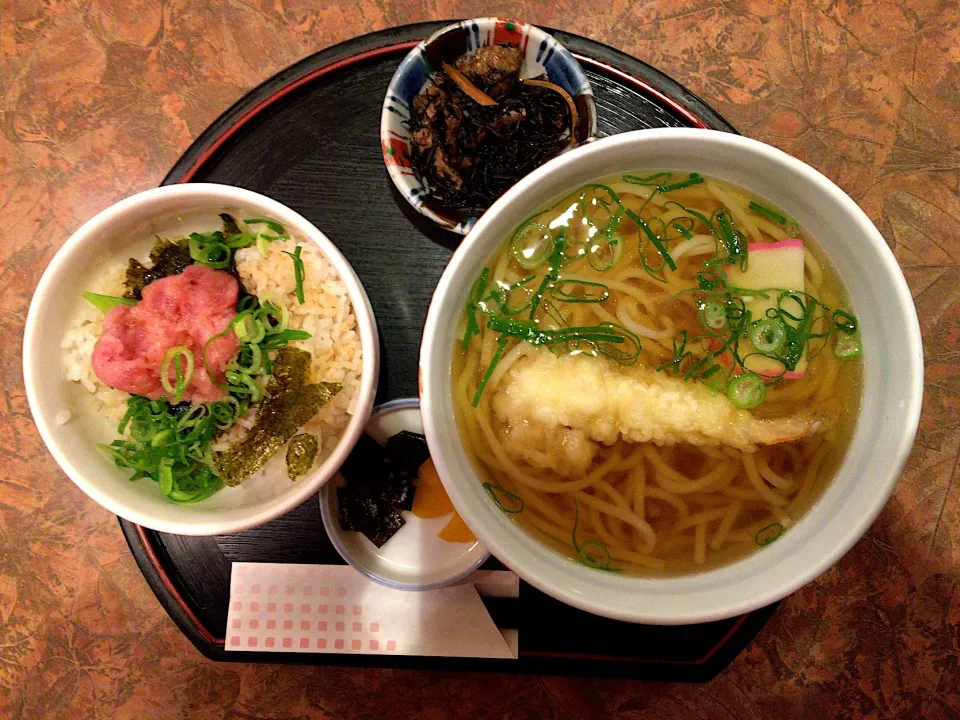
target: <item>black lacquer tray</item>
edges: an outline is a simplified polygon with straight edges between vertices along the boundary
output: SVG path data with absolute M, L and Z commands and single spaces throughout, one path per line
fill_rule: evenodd
M 416 395 L 419 342 L 429 300 L 459 236 L 443 231 L 416 214 L 394 189 L 383 164 L 379 140 L 380 109 L 387 85 L 400 59 L 419 41 L 447 23 L 409 25 L 361 37 L 319 52 L 274 76 L 230 108 L 190 147 L 164 180 L 164 184 L 205 181 L 241 186 L 273 197 L 313 221 L 339 248 L 354 267 L 370 296 L 381 334 L 382 367 L 377 402 Z M 775 605 L 726 621 L 679 627 L 633 625 L 601 619 L 565 606 L 522 583 L 519 599 L 484 600 L 498 626 L 519 629 L 520 657 L 517 661 L 354 655 L 237 652 L 224 650 L 231 562 L 343 563 L 323 530 L 316 497 L 292 512 L 258 529 L 220 537 L 186 537 L 155 532 L 121 520 L 121 525 L 134 556 L 155 594 L 182 631 L 204 655 L 217 660 L 429 668 L 633 677 L 704 681 L 716 675 L 747 645 L 774 611 Z M 599 43 L 567 33 L 551 31 L 577 57 L 594 87 L 600 136 L 650 127 L 701 127 L 735 133 L 733 127 L 694 95 L 652 67 Z M 495 559 L 485 567 L 503 568 Z

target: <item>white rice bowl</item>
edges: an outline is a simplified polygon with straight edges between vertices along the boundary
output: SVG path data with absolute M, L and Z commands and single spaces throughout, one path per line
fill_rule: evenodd
M 379 371 L 379 352 L 376 325 L 370 303 L 352 267 L 329 240 L 306 219 L 278 202 L 252 192 L 229 186 L 198 183 L 152 189 L 123 200 L 89 220 L 67 240 L 46 269 L 32 300 L 24 337 L 24 380 L 31 411 L 43 440 L 65 473 L 94 501 L 133 523 L 164 532 L 193 535 L 212 535 L 239 531 L 268 522 L 309 499 L 337 470 L 358 440 L 372 409 Z M 260 472 L 195 504 L 175 504 L 161 494 L 155 482 L 147 478 L 129 483 L 133 471 L 116 466 L 111 457 L 96 447 L 116 440 L 118 423 L 126 411 L 129 394 L 106 387 L 94 374 L 90 359 L 102 329 L 103 315 L 80 296 L 86 291 L 111 295 L 122 294 L 127 260 L 132 257 L 145 261 L 157 236 L 173 239 L 222 228 L 219 212 L 227 212 L 238 218 L 267 217 L 283 224 L 291 239 L 272 242 L 263 258 L 254 246 L 237 252 L 238 270 L 248 292 L 285 304 L 289 314 L 289 328 L 307 330 L 313 337 L 290 345 L 312 353 L 311 382 L 338 382 L 343 389 L 299 431 L 317 435 L 321 448 L 311 470 L 291 483 L 282 447 Z M 293 260 L 282 251 L 293 251 L 299 244 L 304 265 L 304 305 L 297 302 Z M 241 438 L 257 418 L 255 407 L 214 446 L 221 449 Z
M 362 368 L 362 352 L 355 315 L 345 285 L 327 259 L 312 245 L 296 237 L 268 244 L 265 258 L 254 245 L 235 252 L 237 269 L 244 286 L 250 294 L 284 304 L 289 312 L 288 328 L 310 332 L 311 339 L 289 343 L 293 347 L 311 352 L 310 381 L 338 383 L 343 387 L 300 431 L 312 434 L 318 439 L 319 449 L 315 464 L 322 463 L 336 447 L 355 408 Z M 84 303 L 73 326 L 65 333 L 62 344 L 66 377 L 91 393 L 93 410 L 117 422 L 123 419 L 130 394 L 107 386 L 94 373 L 91 361 L 93 350 L 102 331 L 103 314 L 88 303 Z M 214 451 L 225 451 L 241 440 L 256 423 L 258 409 L 254 406 L 211 446 Z M 108 295 L 123 296 L 126 264 L 118 263 L 109 267 L 90 291 Z M 267 475 L 285 471 L 285 445 L 256 473 L 242 482 L 253 483 Z M 283 252 L 293 253 L 297 246 L 301 247 L 300 257 L 304 264 L 303 291 L 304 303 L 300 304 L 296 295 L 296 281 L 292 259 Z M 140 257 L 141 262 L 148 263 L 148 258 Z

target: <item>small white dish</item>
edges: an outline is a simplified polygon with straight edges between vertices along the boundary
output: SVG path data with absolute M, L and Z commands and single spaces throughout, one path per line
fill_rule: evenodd
M 376 324 L 371 305 L 354 270 L 332 242 L 306 218 L 275 200 L 245 189 L 220 184 L 190 183 L 151 189 L 123 199 L 83 224 L 61 247 L 45 270 L 31 302 L 24 335 L 23 369 L 26 392 L 33 418 L 47 447 L 65 473 L 95 502 L 128 521 L 162 532 L 186 535 L 217 535 L 245 530 L 271 521 L 306 501 L 335 473 L 360 436 L 372 409 L 379 376 L 379 348 Z M 147 255 L 155 234 L 173 236 L 220 227 L 219 212 L 241 210 L 275 219 L 296 237 L 313 244 L 331 262 L 347 289 L 356 317 L 363 355 L 360 386 L 353 400 L 352 416 L 333 452 L 307 474 L 292 483 L 283 469 L 239 486 L 222 489 L 206 500 L 193 504 L 176 504 L 164 497 L 151 479 L 130 482 L 131 470 L 117 467 L 111 458 L 97 448 L 97 443 L 109 443 L 116 438 L 117 423 L 93 411 L 90 393 L 65 377 L 61 340 L 74 321 L 82 296 L 105 264 Z
M 426 520 L 417 517 L 407 510 L 401 512 L 406 524 L 379 549 L 361 533 L 341 530 L 339 519 L 339 509 L 336 488 L 344 483 L 339 475 L 320 492 L 320 506 L 324 526 L 334 546 L 346 562 L 371 579 L 391 588 L 405 590 L 429 590 L 456 583 L 474 572 L 490 556 L 485 546 L 477 540 L 471 543 L 452 543 L 439 539 L 438 535 L 453 514 Z M 418 398 L 403 398 L 375 407 L 365 431 L 381 445 L 390 437 L 404 430 L 422 434 L 423 428 Z

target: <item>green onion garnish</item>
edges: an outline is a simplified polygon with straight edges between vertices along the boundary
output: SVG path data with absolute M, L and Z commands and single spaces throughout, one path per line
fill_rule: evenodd
M 625 212 L 640 228 L 649 242 L 653 244 L 663 261 L 670 270 L 676 271 L 676 264 L 661 240 L 650 228 L 648 224 L 637 214 L 626 207 Z M 641 253 L 645 268 L 647 265 L 646 254 L 641 248 Z M 652 268 L 655 272 L 662 269 L 662 264 L 660 268 Z
M 171 458 L 167 457 L 160 458 L 158 469 L 158 483 L 160 491 L 164 496 L 169 496 L 173 489 L 173 474 L 172 470 L 173 462 Z
M 127 298 L 100 294 L 89 292 L 83 292 L 82 296 L 92 304 L 100 311 L 105 314 L 114 307 L 121 305 L 131 306 L 136 304 L 136 300 Z
M 690 174 L 689 179 L 668 185 L 661 186 L 658 188 L 660 193 L 663 194 L 691 186 L 704 183 L 704 178 L 696 172 Z
M 725 306 L 722 302 L 716 301 L 711 301 L 703 304 L 700 313 L 700 318 L 702 323 L 711 330 L 722 330 L 727 324 L 727 311 Z
M 503 512 L 507 514 L 519 514 L 524 510 L 525 504 L 523 498 L 516 494 L 500 486 L 489 482 L 484 482 L 483 487 L 496 505 Z M 511 507 L 506 507 L 498 495 L 502 495 L 511 500 Z
M 782 226 L 786 226 L 788 222 L 787 218 L 783 215 L 773 210 L 753 201 L 749 201 L 748 208 L 750 211 L 765 217 L 770 220 Z
M 590 540 L 580 543 L 577 541 L 577 531 L 579 523 L 579 504 L 577 498 L 574 496 L 575 516 L 572 532 L 572 545 L 577 553 L 580 563 L 588 567 L 609 572 L 621 572 L 623 568 L 613 568 L 610 564 L 612 559 L 608 548 L 601 542 L 594 540 Z M 598 550 L 602 553 L 602 560 L 596 560 L 589 553 L 588 548 L 594 548 Z
M 168 394 L 168 399 L 174 404 L 179 403 L 185 390 L 193 377 L 195 363 L 194 356 L 191 350 L 184 346 L 175 346 L 166 352 L 160 366 L 160 378 L 162 387 Z M 169 377 L 169 371 L 171 363 L 175 366 L 176 385 L 172 384 Z M 181 366 L 181 357 L 186 365 L 185 371 Z
M 203 264 L 215 269 L 227 268 L 230 264 L 232 251 L 223 241 L 223 233 L 216 232 L 207 234 L 192 233 L 189 237 L 189 249 L 191 258 L 198 263 Z
M 734 406 L 740 409 L 748 409 L 756 407 L 763 403 L 766 393 L 766 385 L 761 377 L 753 373 L 746 373 L 731 380 L 728 387 L 727 394 Z
M 586 255 L 588 263 L 597 271 L 606 271 L 618 263 L 623 254 L 625 241 L 623 237 L 616 233 L 612 233 L 608 236 L 600 236 L 591 239 L 586 248 Z
M 555 241 L 552 234 L 547 226 L 537 222 L 528 222 L 517 230 L 511 239 L 509 247 L 511 256 L 516 263 L 525 270 L 533 270 L 543 264 L 551 255 L 554 249 Z
M 601 303 L 606 301 L 610 295 L 608 287 L 601 283 L 589 281 L 573 280 L 559 280 L 550 290 L 551 296 L 559 302 L 574 303 Z M 579 287 L 583 287 L 583 292 L 577 293 L 566 291 L 568 286 L 572 289 Z
M 863 351 L 861 342 L 858 337 L 849 336 L 838 339 L 834 346 L 834 353 L 837 358 L 841 360 L 852 360 L 861 356 Z
M 302 250 L 301 246 L 297 245 L 293 253 L 285 251 L 283 252 L 293 259 L 295 279 L 296 281 L 296 294 L 299 304 L 304 304 L 305 300 L 303 287 L 304 273 L 304 263 L 300 256 Z
M 118 433 L 123 437 L 129 428 L 129 435 L 115 440 L 108 445 L 100 444 L 99 448 L 110 455 L 117 466 L 134 470 L 131 481 L 147 477 L 157 482 L 162 493 L 174 502 L 183 503 L 197 502 L 210 496 L 223 485 L 208 463 L 210 444 L 216 434 L 232 425 L 236 418 L 246 412 L 247 406 L 233 398 L 206 404 L 195 404 L 185 412 L 178 412 L 166 399 L 150 400 L 144 397 L 132 396 L 127 403 L 127 411 L 118 427 Z
M 784 526 L 778 522 L 774 522 L 762 528 L 756 533 L 755 538 L 756 544 L 762 547 L 770 544 L 782 536 L 785 531 Z
M 252 218 L 248 219 L 244 219 L 244 223 L 250 225 L 265 224 L 268 228 L 279 236 L 285 236 L 285 228 L 281 223 L 267 218 Z
M 766 318 L 755 322 L 750 328 L 749 337 L 750 341 L 759 352 L 765 354 L 779 353 L 787 343 L 787 330 L 785 325 L 780 319 Z

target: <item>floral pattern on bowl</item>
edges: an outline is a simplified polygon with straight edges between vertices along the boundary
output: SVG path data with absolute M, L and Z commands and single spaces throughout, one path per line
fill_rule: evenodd
M 525 54 L 520 77 L 531 78 L 546 74 L 552 82 L 565 89 L 574 99 L 580 119 L 574 132 L 578 145 L 595 138 L 597 130 L 596 110 L 592 89 L 580 65 L 564 47 L 545 31 L 525 23 L 501 18 L 480 18 L 463 21 L 443 28 L 420 43 L 405 57 L 394 74 L 388 87 L 382 110 L 380 136 L 382 153 L 389 175 L 402 196 L 421 214 L 447 229 L 465 235 L 476 221 L 476 217 L 461 217 L 431 199 L 427 188 L 414 174 L 409 157 L 409 133 L 408 122 L 412 100 L 424 87 L 437 67 L 444 61 L 451 62 L 462 55 L 475 53 L 481 47 L 499 44 L 505 44 L 521 48 Z

